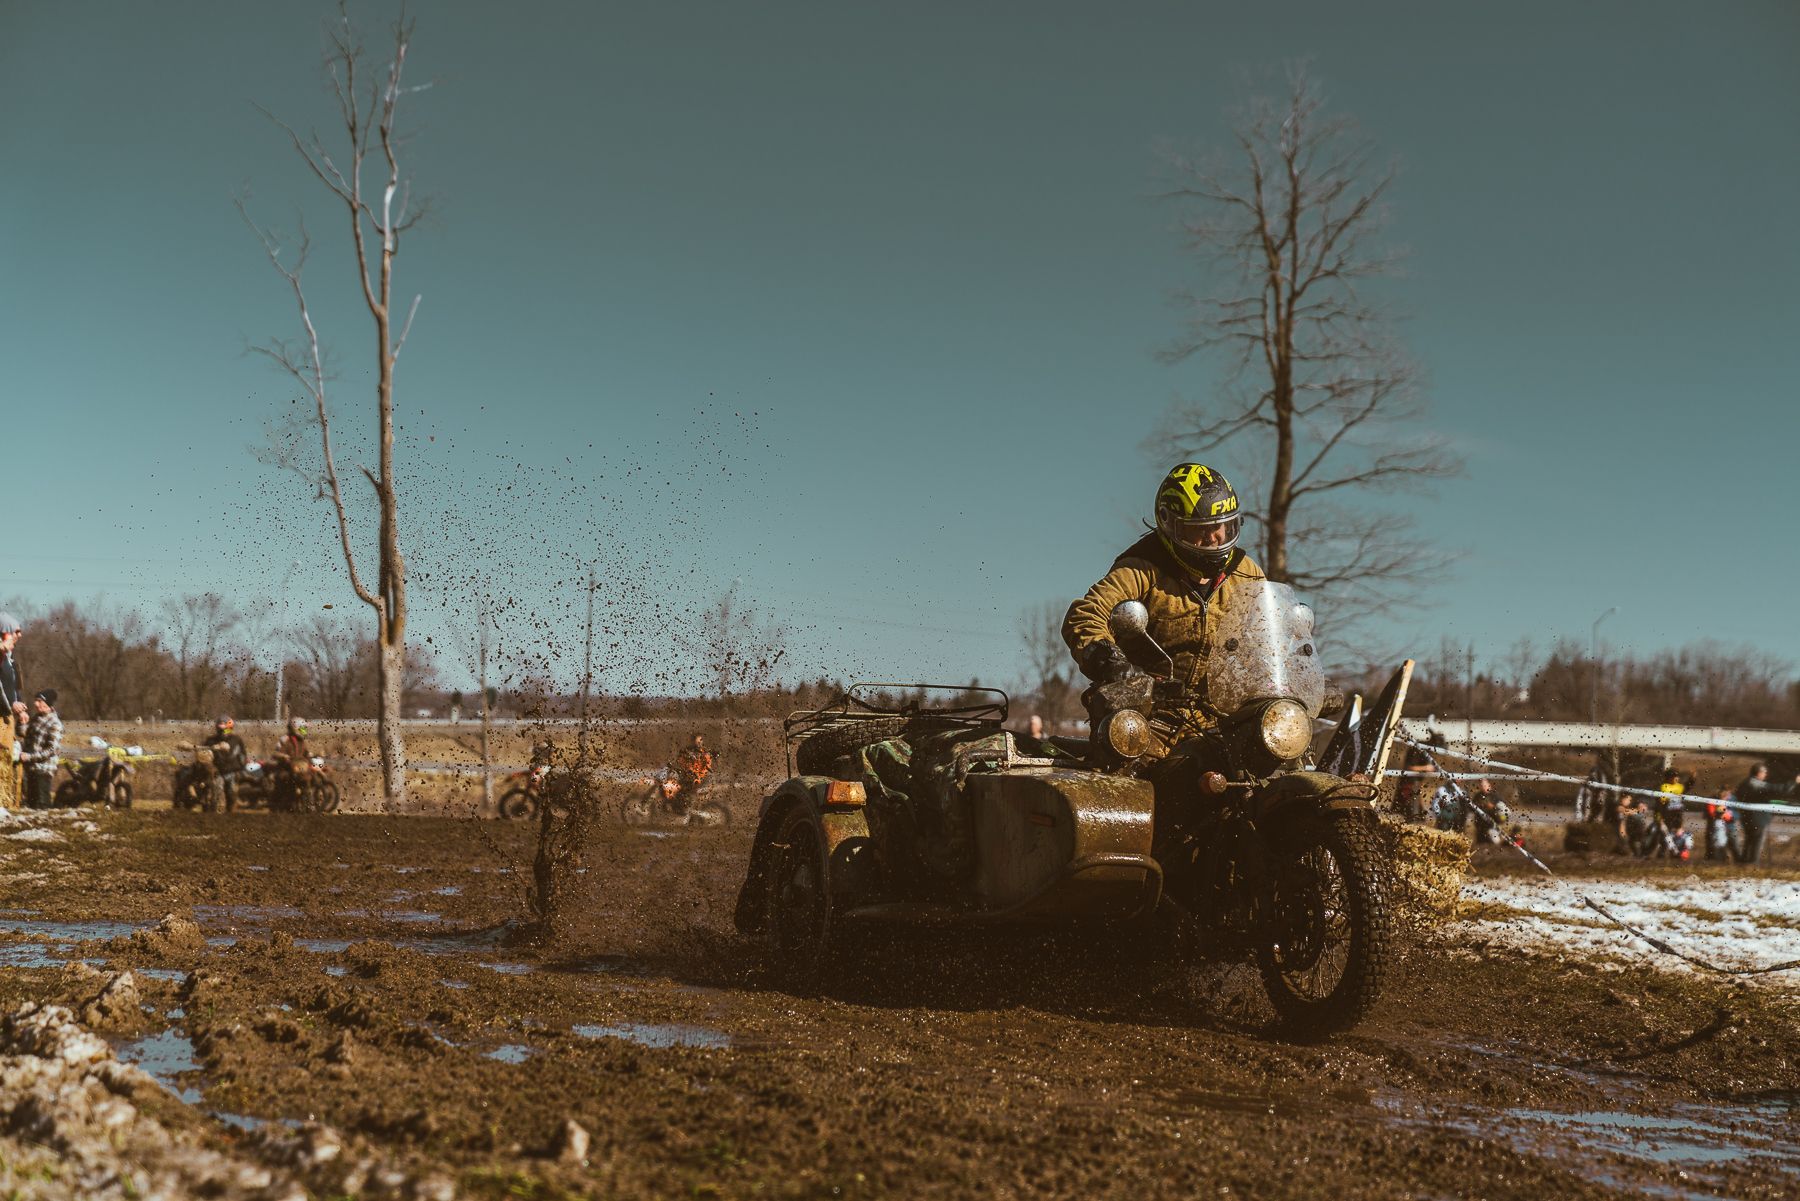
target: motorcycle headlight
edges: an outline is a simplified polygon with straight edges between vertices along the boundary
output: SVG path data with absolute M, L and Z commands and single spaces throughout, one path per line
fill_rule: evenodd
M 1117 711 L 1107 717 L 1101 728 L 1101 737 L 1112 752 L 1122 758 L 1134 758 L 1142 755 L 1150 749 L 1151 738 L 1148 723 L 1144 716 L 1136 710 L 1125 709 Z
M 1261 719 L 1260 732 L 1264 746 L 1276 759 L 1284 761 L 1296 759 L 1304 755 L 1312 740 L 1313 734 L 1312 722 L 1304 706 L 1293 700 L 1278 700 L 1265 709 Z

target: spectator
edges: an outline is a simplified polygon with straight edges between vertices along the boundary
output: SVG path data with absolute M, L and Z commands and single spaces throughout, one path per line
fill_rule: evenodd
M 1742 832 L 1742 849 L 1740 862 L 1756 865 L 1760 860 L 1767 829 L 1774 815 L 1767 811 L 1739 810 Z M 1779 795 L 1775 786 L 1768 781 L 1768 770 L 1765 764 L 1758 763 L 1734 791 L 1736 801 L 1743 805 L 1768 805 L 1777 800 Z M 1796 775 L 1796 783 L 1800 783 L 1800 775 Z
M 1741 851 L 1737 834 L 1737 825 L 1731 807 L 1734 796 L 1730 789 L 1720 789 L 1716 801 L 1708 802 L 1705 807 L 1706 817 L 1704 857 L 1709 861 L 1734 860 L 1739 858 Z
M 1421 822 L 1431 815 L 1422 799 L 1428 793 L 1427 780 L 1410 774 L 1402 777 L 1396 791 L 1395 801 L 1397 810 L 1405 820 L 1411 822 Z M 1407 754 L 1404 771 L 1408 773 L 1427 773 L 1436 771 L 1435 765 L 1424 753 L 1412 747 Z
M 1664 773 L 1663 780 L 1658 790 L 1663 795 L 1655 800 L 1655 814 L 1666 821 L 1668 814 L 1682 812 L 1683 804 L 1681 798 L 1685 792 L 1685 786 L 1678 771 L 1671 769 Z
M 1466 829 L 1468 818 L 1468 809 L 1465 795 L 1456 781 L 1447 778 L 1434 792 L 1428 809 L 1436 829 L 1461 833 Z
M 1041 715 L 1035 713 L 1030 716 L 1028 723 L 1028 733 L 1030 738 L 1035 741 L 1041 741 L 1045 734 L 1045 727 Z
M 1684 861 L 1691 860 L 1693 845 L 1693 834 L 1684 828 L 1684 812 L 1677 810 L 1669 815 L 1664 839 L 1666 852 L 1669 856 Z
M 1653 833 L 1653 816 L 1650 803 L 1647 799 L 1621 794 L 1619 805 L 1620 820 L 1619 827 L 1619 836 L 1624 847 L 1634 855 L 1640 857 L 1646 856 L 1651 848 L 1650 837 Z
M 26 802 L 33 809 L 49 809 L 52 802 L 52 785 L 57 768 L 63 725 L 55 709 L 56 689 L 45 689 L 37 692 L 33 702 L 34 714 L 26 731 L 21 758 L 25 771 L 27 785 Z
M 1599 787 L 1604 778 L 1601 771 L 1597 766 L 1589 774 L 1586 780 L 1579 788 L 1575 798 L 1575 821 L 1580 822 L 1601 819 L 1605 808 L 1605 789 Z
M 18 618 L 10 613 L 0 612 L 0 809 L 16 808 L 19 804 L 20 776 L 18 739 L 30 720 L 21 692 L 19 673 L 14 651 L 22 634 L 22 626 Z

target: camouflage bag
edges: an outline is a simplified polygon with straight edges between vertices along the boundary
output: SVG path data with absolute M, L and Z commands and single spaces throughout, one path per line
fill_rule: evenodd
M 857 760 L 868 797 L 870 834 L 890 867 L 903 875 L 920 874 L 926 883 L 954 884 L 966 879 L 974 867 L 973 821 L 962 786 L 974 764 L 1003 759 L 1006 748 L 1004 732 L 952 728 L 883 741 L 861 749 Z

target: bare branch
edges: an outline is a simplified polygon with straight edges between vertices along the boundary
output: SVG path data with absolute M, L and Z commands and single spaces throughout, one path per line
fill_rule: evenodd
M 1234 131 L 1233 164 L 1165 154 L 1172 181 L 1160 194 L 1180 208 L 1179 243 L 1207 269 L 1210 289 L 1180 295 L 1181 336 L 1158 355 L 1172 365 L 1210 351 L 1233 386 L 1212 403 L 1174 405 L 1147 446 L 1163 456 L 1171 446 L 1194 456 L 1230 450 L 1241 458 L 1230 474 L 1256 479 L 1259 502 L 1246 511 L 1262 536 L 1264 568 L 1273 578 L 1379 606 L 1421 582 L 1414 566 L 1430 558 L 1387 517 L 1371 525 L 1361 510 L 1325 506 L 1325 500 L 1424 484 L 1454 473 L 1459 465 L 1441 439 L 1419 436 L 1414 426 L 1425 418 L 1415 371 L 1394 348 L 1386 313 L 1362 289 L 1362 281 L 1392 272 L 1397 257 L 1374 246 L 1397 171 L 1378 166 L 1375 148 L 1347 118 L 1330 114 L 1303 68 L 1294 68 L 1281 102 L 1253 101 Z

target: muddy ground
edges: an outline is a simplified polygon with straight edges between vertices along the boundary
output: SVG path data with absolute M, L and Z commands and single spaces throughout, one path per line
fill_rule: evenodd
M 1132 938 L 900 940 L 878 946 L 870 970 L 809 996 L 774 988 L 729 925 L 751 831 L 599 829 L 587 851 L 574 922 L 548 947 L 517 944 L 535 831 L 525 824 L 415 817 L 184 814 L 143 810 L 32 819 L 0 831 L 0 1014 L 54 1000 L 174 1091 L 114 1086 L 180 1142 L 240 1163 L 241 1195 L 837 1197 L 1791 1197 L 1800 1191 L 1800 981 L 1765 977 L 1757 984 L 1494 944 L 1457 926 L 1412 950 L 1374 1015 L 1356 1033 L 1313 1045 L 1285 1041 L 1247 971 L 1184 968 Z M 0 1097 L 0 1184 L 31 1195 L 80 1195 L 41 1118 L 14 1095 Z M 97 1000 L 122 969 L 133 969 L 129 1005 Z M 1485 849 L 1477 870 L 1503 881 L 1513 861 Z M 0 1056 L 22 1055 L 17 1019 L 0 1032 Z M 1578 874 L 1620 870 L 1563 857 L 1555 865 Z M 147 1191 L 127 1170 L 121 1197 Z

